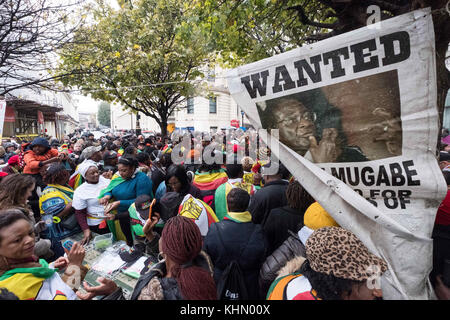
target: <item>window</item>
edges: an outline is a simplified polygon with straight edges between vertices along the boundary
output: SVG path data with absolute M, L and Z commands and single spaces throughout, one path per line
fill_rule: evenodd
M 217 97 L 210 97 L 209 100 L 209 113 L 217 113 Z
M 188 98 L 187 101 L 187 113 L 189 114 L 193 114 L 194 112 L 194 98 Z

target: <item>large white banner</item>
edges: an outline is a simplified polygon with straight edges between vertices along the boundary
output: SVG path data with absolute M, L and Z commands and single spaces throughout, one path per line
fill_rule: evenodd
M 243 109 L 256 129 L 278 129 L 279 145 L 273 152 L 316 200 L 329 212 L 340 225 L 356 234 L 371 251 L 387 261 L 390 269 L 382 276 L 382 287 L 385 299 L 428 299 L 434 296 L 427 277 L 432 267 L 432 244 L 431 235 L 437 209 L 447 190 L 435 156 L 438 127 L 434 37 L 433 23 L 429 9 L 423 9 L 394 18 L 231 70 L 228 74 L 228 85 L 233 98 Z M 269 146 L 276 138 L 270 134 L 264 140 Z

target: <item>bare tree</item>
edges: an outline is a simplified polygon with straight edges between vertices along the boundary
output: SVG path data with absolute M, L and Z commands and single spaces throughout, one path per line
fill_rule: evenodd
M 52 76 L 51 71 L 56 58 L 55 51 L 73 39 L 73 33 L 82 23 L 81 14 L 73 15 L 80 9 L 85 0 L 68 0 L 64 1 L 48 0 L 0 0 L 0 95 L 4 95 L 14 90 L 25 87 L 33 89 L 39 88 L 54 89 L 55 80 L 68 75 L 67 74 Z

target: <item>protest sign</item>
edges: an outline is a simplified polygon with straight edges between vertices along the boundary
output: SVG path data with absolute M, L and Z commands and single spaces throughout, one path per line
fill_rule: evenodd
M 377 28 L 365 27 L 250 64 L 232 70 L 227 74 L 230 93 L 256 129 L 267 129 L 269 134 L 261 136 L 274 153 L 313 197 L 328 211 L 341 226 L 355 233 L 372 252 L 385 259 L 389 267 L 381 280 L 384 297 L 388 299 L 427 299 L 433 296 L 428 276 L 432 266 L 432 244 L 431 235 L 437 209 L 447 190 L 435 156 L 438 125 L 434 37 L 432 17 L 429 9 L 422 9 L 379 22 Z

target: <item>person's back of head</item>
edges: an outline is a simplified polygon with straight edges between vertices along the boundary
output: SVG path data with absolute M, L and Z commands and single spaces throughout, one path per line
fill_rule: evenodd
M 231 212 L 243 212 L 247 210 L 250 200 L 250 196 L 245 190 L 238 188 L 234 188 L 228 193 L 227 197 L 227 201 L 228 211 Z
M 135 155 L 136 153 L 136 148 L 134 146 L 130 145 L 125 148 L 124 149 L 124 153 L 122 154 L 126 155 L 124 154 L 131 155 Z
M 233 179 L 241 178 L 243 175 L 243 168 L 241 164 L 231 163 L 233 164 L 227 164 L 226 166 L 226 170 L 228 178 Z
M 217 294 L 216 287 L 210 272 L 192 263 L 199 254 L 202 248 L 202 237 L 199 228 L 192 219 L 177 215 L 167 221 L 162 232 L 160 241 L 162 251 L 166 258 L 166 267 L 170 261 L 173 266 L 171 270 L 173 278 L 177 281 L 178 287 L 184 299 L 193 300 L 217 300 Z
M 146 165 L 149 164 L 150 160 L 150 155 L 145 152 L 141 152 L 136 155 L 136 158 L 140 164 L 141 163 L 146 164 Z
M 174 163 L 172 161 L 171 155 L 170 153 L 166 153 L 161 156 L 161 163 L 163 167 L 167 168 Z
M 250 172 L 254 163 L 253 159 L 250 157 L 247 156 L 242 158 L 241 163 L 243 167 L 243 170 L 247 172 Z
M 309 194 L 301 185 L 297 180 L 292 180 L 289 184 L 286 190 L 286 195 L 288 206 L 292 208 L 300 211 L 305 212 L 308 207 L 315 201 Z

